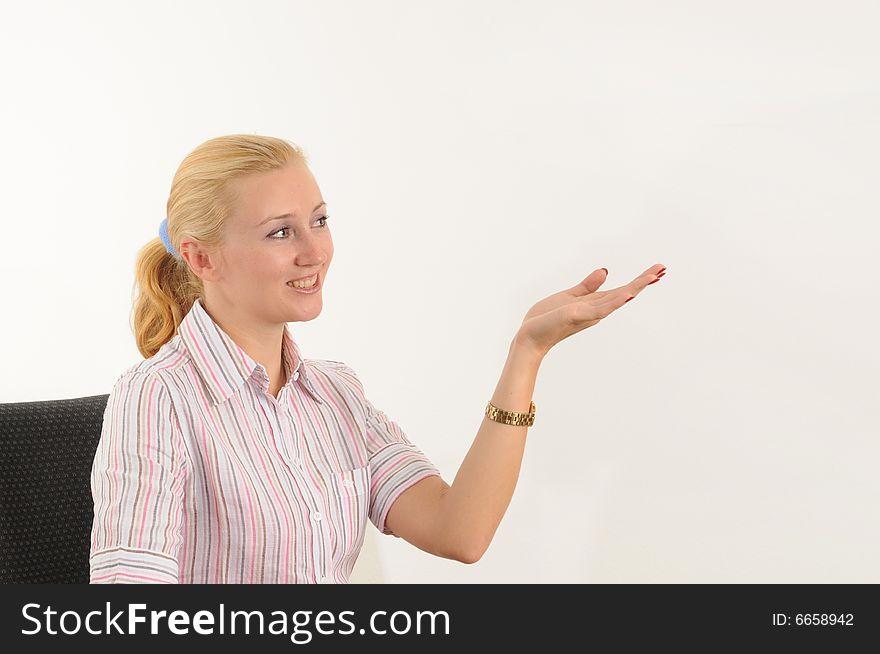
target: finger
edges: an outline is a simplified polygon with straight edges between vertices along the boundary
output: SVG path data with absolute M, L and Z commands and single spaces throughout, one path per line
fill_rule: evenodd
M 652 281 L 658 274 L 663 272 L 666 270 L 666 266 L 663 264 L 654 264 L 654 265 L 645 270 L 644 272 L 632 281 L 635 282 L 647 278 L 648 282 Z
M 624 303 L 628 302 L 645 289 L 649 285 L 659 280 L 665 273 L 666 267 L 661 264 L 657 264 L 646 271 L 630 283 L 621 289 L 622 292 L 615 299 Z
M 654 274 L 648 275 L 643 275 L 632 282 L 624 286 L 602 294 L 602 295 L 595 294 L 589 297 L 593 298 L 592 305 L 598 309 L 612 311 L 632 299 L 642 291 L 646 286 L 651 284 L 658 280 L 658 276 Z
M 597 298 L 609 294 L 614 294 L 626 292 L 637 292 L 656 279 L 658 273 L 665 274 L 666 267 L 663 263 L 652 265 L 628 284 L 612 289 L 600 292 L 595 291 L 607 278 L 607 269 L 599 269 L 599 271 L 595 271 L 577 286 L 569 291 L 573 291 L 587 282 L 598 272 L 605 271 L 605 274 L 600 278 L 601 280 L 590 292 L 596 294 Z M 589 294 L 583 292 L 577 295 L 582 297 Z
M 662 264 L 655 264 L 647 269 L 630 283 L 623 286 L 605 291 L 596 291 L 607 278 L 607 269 L 602 268 L 592 273 L 579 284 L 565 291 L 585 300 L 589 300 L 593 306 L 602 306 L 607 302 L 620 302 L 625 303 L 627 298 L 636 295 L 647 286 L 658 279 L 657 273 L 665 274 L 666 266 Z M 586 292 L 585 288 L 593 289 Z
M 610 292 L 602 298 L 604 299 L 579 303 L 576 309 L 576 315 L 581 322 L 589 322 L 598 321 L 606 317 L 611 313 L 625 304 L 628 299 L 633 295 L 627 292 L 620 293 L 614 292 Z
M 642 291 L 648 285 L 656 281 L 665 274 L 666 268 L 663 264 L 656 264 L 649 268 L 629 283 L 615 290 L 620 293 L 628 293 L 627 297 L 636 295 Z
M 600 268 L 591 273 L 579 283 L 564 291 L 576 297 L 584 297 L 596 292 L 599 287 L 606 281 L 608 272 L 606 268 Z
M 627 299 L 635 296 L 638 292 L 631 292 L 626 286 L 606 294 L 603 297 L 592 302 L 591 305 L 602 317 L 622 306 L 626 303 Z
M 657 264 L 648 269 L 651 272 L 642 275 L 638 285 L 638 290 L 639 292 L 644 289 L 647 285 L 650 285 L 658 281 L 666 272 L 666 266 L 662 264 Z

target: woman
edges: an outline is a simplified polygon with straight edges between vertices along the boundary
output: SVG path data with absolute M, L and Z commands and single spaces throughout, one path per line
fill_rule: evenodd
M 300 149 L 280 139 L 253 135 L 233 135 L 207 140 L 185 158 L 175 176 L 159 236 L 144 247 L 137 259 L 138 296 L 134 310 L 134 332 L 144 359 L 121 374 L 110 393 L 91 476 L 94 510 L 89 573 L 92 583 L 347 583 L 363 542 L 367 518 L 383 533 L 400 537 L 431 554 L 469 564 L 481 559 L 510 501 L 519 472 L 527 431 L 535 416 L 531 400 L 539 364 L 552 345 L 602 319 L 662 276 L 664 267 L 656 264 L 623 288 L 598 292 L 608 270 L 598 269 L 576 286 L 543 299 L 529 311 L 510 345 L 507 362 L 476 437 L 451 486 L 394 421 L 370 403 L 354 370 L 342 362 L 304 358 L 286 323 L 315 319 L 322 309 L 322 290 L 333 254 L 326 204 Z

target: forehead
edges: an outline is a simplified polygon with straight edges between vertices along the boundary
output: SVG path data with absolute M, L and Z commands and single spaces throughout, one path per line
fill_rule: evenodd
M 286 213 L 309 214 L 315 205 L 321 202 L 320 190 L 307 166 L 303 164 L 291 164 L 281 169 L 251 174 L 230 180 L 228 187 L 233 203 L 231 219 L 241 226 L 256 226 L 265 218 Z

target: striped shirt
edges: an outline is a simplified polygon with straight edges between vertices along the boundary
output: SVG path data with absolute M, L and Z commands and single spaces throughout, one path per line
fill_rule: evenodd
M 367 517 L 381 533 L 394 535 L 384 526 L 387 513 L 398 496 L 421 479 L 441 473 L 393 420 L 372 405 L 352 368 L 336 360 L 303 359 L 286 323 L 281 347 L 286 382 L 275 399 L 269 392 L 268 371 L 243 351 L 212 319 L 197 299 L 172 338 L 157 353 L 122 372 L 109 395 L 91 474 L 94 515 L 91 534 L 90 583 L 347 583 L 364 540 Z

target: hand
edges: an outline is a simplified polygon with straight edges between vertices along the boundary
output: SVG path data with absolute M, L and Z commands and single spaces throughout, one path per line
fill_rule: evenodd
M 626 285 L 607 291 L 597 291 L 608 276 L 604 269 L 597 269 L 575 286 L 551 295 L 534 305 L 527 313 L 515 338 L 535 349 L 542 357 L 555 345 L 569 336 L 594 325 L 639 293 L 648 285 L 659 279 L 667 268 L 661 264 L 655 264 Z

